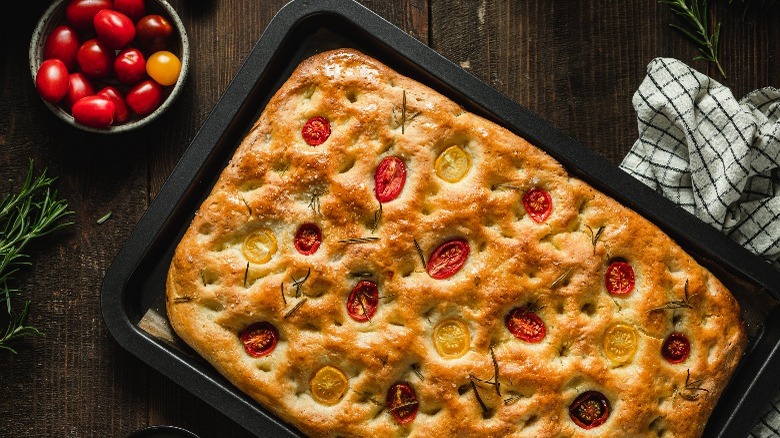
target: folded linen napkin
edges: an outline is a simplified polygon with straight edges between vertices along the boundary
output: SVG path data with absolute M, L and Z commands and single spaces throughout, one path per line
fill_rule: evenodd
M 771 88 L 755 90 L 738 101 L 728 88 L 676 59 L 658 58 L 649 63 L 647 76 L 633 97 L 633 104 L 637 112 L 639 137 L 621 164 L 622 169 L 753 252 L 760 255 L 780 269 L 780 89 Z M 780 437 L 780 390 L 768 404 L 767 412 L 749 436 L 753 438 Z

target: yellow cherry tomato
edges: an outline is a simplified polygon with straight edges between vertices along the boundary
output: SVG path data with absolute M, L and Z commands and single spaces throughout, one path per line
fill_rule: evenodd
M 319 369 L 310 382 L 310 388 L 312 396 L 318 403 L 329 406 L 337 404 L 345 394 L 348 386 L 348 382 L 344 373 L 337 368 L 328 365 Z
M 616 323 L 605 330 L 603 337 L 603 350 L 608 359 L 614 363 L 619 364 L 629 362 L 633 357 L 638 347 L 639 336 L 636 329 L 631 325 L 623 323 Z
M 468 351 L 470 344 L 470 334 L 466 324 L 459 320 L 455 319 L 447 319 L 440 322 L 434 329 L 433 338 L 434 345 L 439 355 L 446 359 L 458 358 L 462 356 Z
M 268 262 L 277 250 L 277 241 L 272 231 L 266 228 L 261 228 L 247 235 L 243 243 L 242 252 L 248 261 L 253 263 L 260 264 Z
M 436 160 L 435 165 L 436 172 L 438 176 L 446 181 L 453 183 L 461 180 L 467 173 L 471 165 L 471 160 L 468 154 L 458 146 L 454 145 L 448 148 L 439 155 Z
M 158 51 L 153 54 L 147 59 L 146 66 L 146 70 L 149 76 L 161 85 L 166 86 L 175 84 L 178 79 L 181 69 L 181 62 L 174 54 L 168 51 Z

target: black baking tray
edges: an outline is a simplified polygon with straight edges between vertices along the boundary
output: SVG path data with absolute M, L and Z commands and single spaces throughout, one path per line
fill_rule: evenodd
M 259 437 L 302 436 L 300 432 L 275 417 L 227 381 L 183 343 L 159 337 L 138 326 L 151 309 L 164 317 L 165 276 L 176 244 L 238 144 L 271 97 L 301 60 L 320 51 L 341 47 L 354 47 L 374 57 L 400 72 L 434 88 L 471 111 L 481 115 L 528 139 L 561 162 L 569 171 L 654 222 L 734 290 L 742 306 L 750 335 L 748 350 L 710 418 L 704 437 L 735 437 L 747 434 L 780 384 L 780 293 L 780 272 L 636 180 L 617 167 L 377 15 L 352 0 L 294 0 L 279 11 L 268 26 L 107 271 L 101 291 L 101 303 L 104 320 L 110 332 L 123 347 Z

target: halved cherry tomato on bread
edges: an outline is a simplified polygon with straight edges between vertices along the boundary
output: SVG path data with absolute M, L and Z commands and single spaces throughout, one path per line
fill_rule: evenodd
M 240 339 L 245 349 L 246 353 L 253 357 L 262 357 L 271 353 L 277 344 L 279 336 L 277 329 L 269 322 L 264 321 L 254 323 L 244 329 L 240 334 Z
M 689 357 L 691 345 L 687 336 L 682 333 L 674 332 L 669 335 L 665 340 L 662 346 L 662 355 L 667 361 L 673 364 L 684 362 Z
M 639 336 L 637 331 L 632 325 L 620 322 L 612 325 L 605 330 L 602 340 L 602 345 L 604 353 L 611 362 L 618 364 L 626 363 L 632 359 L 638 347 Z
M 398 197 L 405 184 L 406 176 L 406 167 L 403 161 L 397 157 L 390 156 L 383 159 L 380 163 L 375 172 L 375 193 L 378 201 L 382 203 L 391 201 Z
M 346 393 L 348 386 L 348 380 L 342 371 L 335 367 L 327 365 L 318 370 L 310 382 L 310 388 L 313 399 L 319 403 L 328 406 L 336 405 Z
M 360 280 L 352 290 L 347 299 L 347 309 L 348 313 L 352 319 L 358 322 L 365 322 L 370 320 L 376 312 L 378 304 L 378 288 L 375 282 L 367 280 Z
M 112 50 L 121 49 L 130 43 L 135 37 L 135 27 L 131 19 L 124 14 L 113 10 L 105 9 L 98 12 L 94 18 L 94 26 L 99 40 Z
M 625 261 L 621 260 L 614 260 L 608 267 L 605 274 L 605 282 L 608 292 L 615 295 L 625 295 L 631 292 L 635 285 L 635 277 L 633 269 L 631 265 Z
M 506 317 L 505 322 L 507 329 L 517 338 L 526 342 L 533 343 L 537 343 L 544 339 L 546 332 L 546 326 L 542 319 L 534 312 L 528 306 L 513 308 Z
M 525 193 L 523 199 L 523 203 L 526 211 L 534 222 L 540 223 L 544 222 L 550 215 L 552 211 L 552 199 L 550 195 L 547 191 L 538 188 L 534 188 Z
M 570 404 L 569 409 L 570 417 L 575 424 L 584 429 L 592 429 L 605 423 L 610 413 L 610 405 L 608 399 L 600 392 L 591 390 L 581 394 Z
M 438 176 L 448 182 L 453 183 L 457 182 L 464 178 L 471 166 L 471 160 L 468 154 L 456 144 L 445 149 L 437 158 L 435 162 L 435 169 Z
M 434 346 L 439 355 L 446 359 L 458 358 L 466 354 L 470 346 L 470 334 L 468 328 L 465 323 L 458 319 L 446 319 L 437 324 L 433 333 L 433 340 Z
M 96 128 L 104 128 L 110 126 L 114 119 L 115 104 L 112 101 L 101 96 L 94 95 L 81 98 L 73 105 L 72 112 L 75 121 L 84 125 Z
M 47 37 L 44 44 L 43 57 L 45 60 L 52 59 L 57 59 L 61 60 L 69 71 L 73 71 L 76 66 L 77 53 L 81 44 L 79 36 L 74 29 L 66 25 L 62 25 L 55 28 Z
M 299 227 L 295 235 L 294 244 L 297 250 L 304 255 L 310 255 L 316 252 L 322 241 L 322 236 L 320 228 L 315 223 L 306 223 Z
M 302 129 L 302 135 L 305 141 L 310 145 L 314 146 L 319 145 L 325 142 L 331 133 L 330 123 L 327 119 L 321 116 L 315 116 L 306 121 Z
M 396 422 L 401 425 L 407 424 L 414 420 L 419 408 L 419 402 L 412 386 L 406 382 L 399 382 L 392 385 L 388 390 L 385 404 Z
M 36 76 L 36 88 L 41 98 L 46 101 L 52 103 L 56 103 L 60 101 L 67 95 L 69 87 L 69 76 L 68 71 L 64 63 L 58 59 L 47 59 L 41 63 Z
M 260 228 L 247 235 L 244 240 L 242 247 L 242 253 L 249 262 L 259 264 L 267 263 L 277 251 L 277 241 L 275 236 L 271 230 L 267 228 Z
M 451 277 L 459 271 L 465 263 L 471 250 L 468 243 L 465 239 L 457 238 L 442 244 L 431 254 L 427 263 L 427 271 L 430 276 L 435 279 L 445 279 Z

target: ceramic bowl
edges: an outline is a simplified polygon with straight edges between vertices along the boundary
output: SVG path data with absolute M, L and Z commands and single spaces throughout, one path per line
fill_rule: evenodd
M 180 74 L 175 84 L 164 87 L 163 100 L 159 107 L 151 113 L 142 117 L 132 113 L 128 121 L 105 128 L 96 128 L 77 123 L 73 117 L 65 107 L 60 104 L 53 104 L 42 100 L 47 107 L 58 117 L 66 123 L 83 130 L 98 133 L 122 133 L 134 130 L 147 125 L 167 110 L 181 93 L 188 72 L 190 60 L 189 51 L 189 42 L 185 28 L 179 16 L 170 4 L 165 0 L 146 0 L 146 6 L 147 14 L 157 14 L 163 16 L 171 23 L 175 30 L 175 36 L 167 50 L 175 54 L 180 60 L 182 65 Z M 32 86 L 35 87 L 35 81 L 39 67 L 43 61 L 43 49 L 46 38 L 53 29 L 62 24 L 66 24 L 65 11 L 67 4 L 72 0 L 55 0 L 41 17 L 32 35 L 29 50 L 29 63 L 32 79 Z M 124 93 L 130 88 L 113 79 L 109 78 L 105 80 L 92 80 L 96 92 L 108 85 L 116 86 Z

